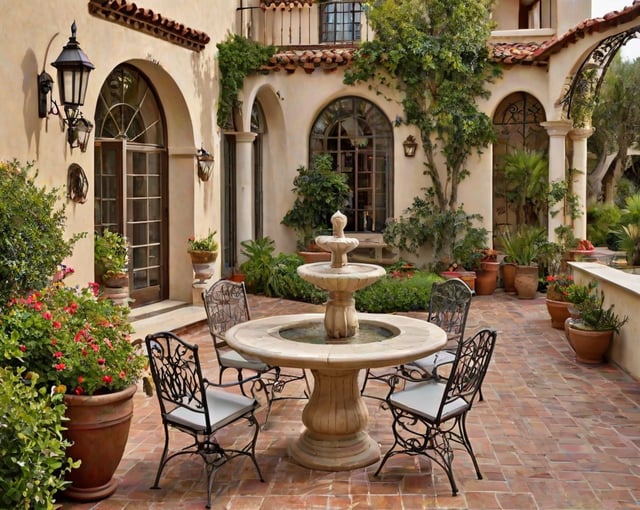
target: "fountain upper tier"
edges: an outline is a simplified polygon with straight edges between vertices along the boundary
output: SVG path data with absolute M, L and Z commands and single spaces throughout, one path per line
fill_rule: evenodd
M 358 331 L 358 322 L 353 294 L 356 290 L 369 286 L 386 274 L 384 268 L 373 264 L 349 263 L 346 255 L 358 246 L 359 242 L 356 238 L 346 238 L 343 231 L 347 223 L 345 215 L 338 211 L 331 218 L 333 229 L 333 236 L 317 236 L 316 244 L 326 251 L 331 252 L 331 263 L 322 263 L 306 264 L 298 267 L 297 271 L 300 277 L 322 289 L 329 291 L 324 323 L 326 335 L 330 338 L 346 338 L 355 336 Z

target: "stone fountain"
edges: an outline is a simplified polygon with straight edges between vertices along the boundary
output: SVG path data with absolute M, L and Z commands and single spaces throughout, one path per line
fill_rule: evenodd
M 332 216 L 333 235 L 316 237 L 316 243 L 332 254 L 331 261 L 303 265 L 298 268 L 298 275 L 329 293 L 325 314 L 306 314 L 277 316 L 249 321 L 233 327 L 225 334 L 227 343 L 239 352 L 273 365 L 311 370 L 314 378 L 313 391 L 302 414 L 304 429 L 298 439 L 289 445 L 289 453 L 295 461 L 306 467 L 331 471 L 349 470 L 370 465 L 380 459 L 380 449 L 377 442 L 366 433 L 368 410 L 360 394 L 358 375 L 361 369 L 395 366 L 426 356 L 444 347 L 447 333 L 429 322 L 398 315 L 356 313 L 353 292 L 374 283 L 386 274 L 384 268 L 373 264 L 349 263 L 347 254 L 358 246 L 358 240 L 344 236 L 346 217 L 339 211 Z

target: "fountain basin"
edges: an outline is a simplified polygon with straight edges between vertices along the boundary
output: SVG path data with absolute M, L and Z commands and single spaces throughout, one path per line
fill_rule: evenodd
M 343 267 L 337 268 L 331 267 L 331 263 L 325 262 L 318 262 L 320 263 L 305 264 L 298 267 L 297 271 L 300 277 L 322 289 L 343 292 L 354 292 L 359 289 L 363 288 L 372 284 L 386 274 L 383 267 L 371 264 L 357 263 L 351 263 Z
M 323 322 L 324 314 L 306 314 L 275 316 L 254 320 L 237 325 L 228 330 L 225 335 L 227 343 L 234 349 L 248 356 L 259 359 L 270 364 L 295 368 L 320 369 L 352 369 L 375 368 L 399 365 L 428 355 L 442 348 L 446 343 L 446 333 L 436 326 L 423 320 L 397 315 L 374 314 L 358 313 L 359 322 L 372 324 L 390 329 L 398 333 L 391 337 L 384 338 L 376 342 L 356 343 L 335 342 L 331 340 L 323 343 L 302 343 L 282 337 L 280 330 L 300 325 Z

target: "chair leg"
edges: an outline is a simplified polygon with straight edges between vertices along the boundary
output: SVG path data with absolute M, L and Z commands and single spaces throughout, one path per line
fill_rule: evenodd
M 482 394 L 482 389 L 480 386 L 479 391 L 479 401 L 484 401 L 483 392 Z
M 466 412 L 459 420 L 459 428 L 461 437 L 463 441 L 463 445 L 469 454 L 473 462 L 477 477 L 480 481 L 483 478 L 476 458 L 470 441 L 468 435 L 466 427 Z
M 364 380 L 360 391 L 361 396 L 365 394 L 364 393 L 368 380 L 370 372 L 370 369 L 366 369 L 365 372 Z
M 161 475 L 166 463 L 168 450 L 169 446 L 169 432 L 168 428 L 166 424 L 164 424 L 165 439 L 164 448 L 162 453 L 155 480 L 153 485 L 150 489 L 160 489 L 159 482 Z

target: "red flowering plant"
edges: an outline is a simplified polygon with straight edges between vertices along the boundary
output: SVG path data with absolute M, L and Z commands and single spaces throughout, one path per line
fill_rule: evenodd
M 51 286 L 22 298 L 14 298 L 4 307 L 0 316 L 0 355 L 4 365 L 25 368 L 24 377 L 53 388 L 54 392 L 87 395 L 110 393 L 123 389 L 137 381 L 146 365 L 145 357 L 139 354 L 129 338 L 132 331 L 128 318 L 129 308 L 114 304 L 111 300 L 98 298 L 98 284 L 91 284 L 84 288 L 65 287 L 62 282 L 54 282 Z
M 573 276 L 569 274 L 560 274 L 556 275 L 549 275 L 546 277 L 547 283 L 547 298 L 551 300 L 560 301 L 569 301 L 568 296 L 569 296 L 570 288 L 574 286 Z

